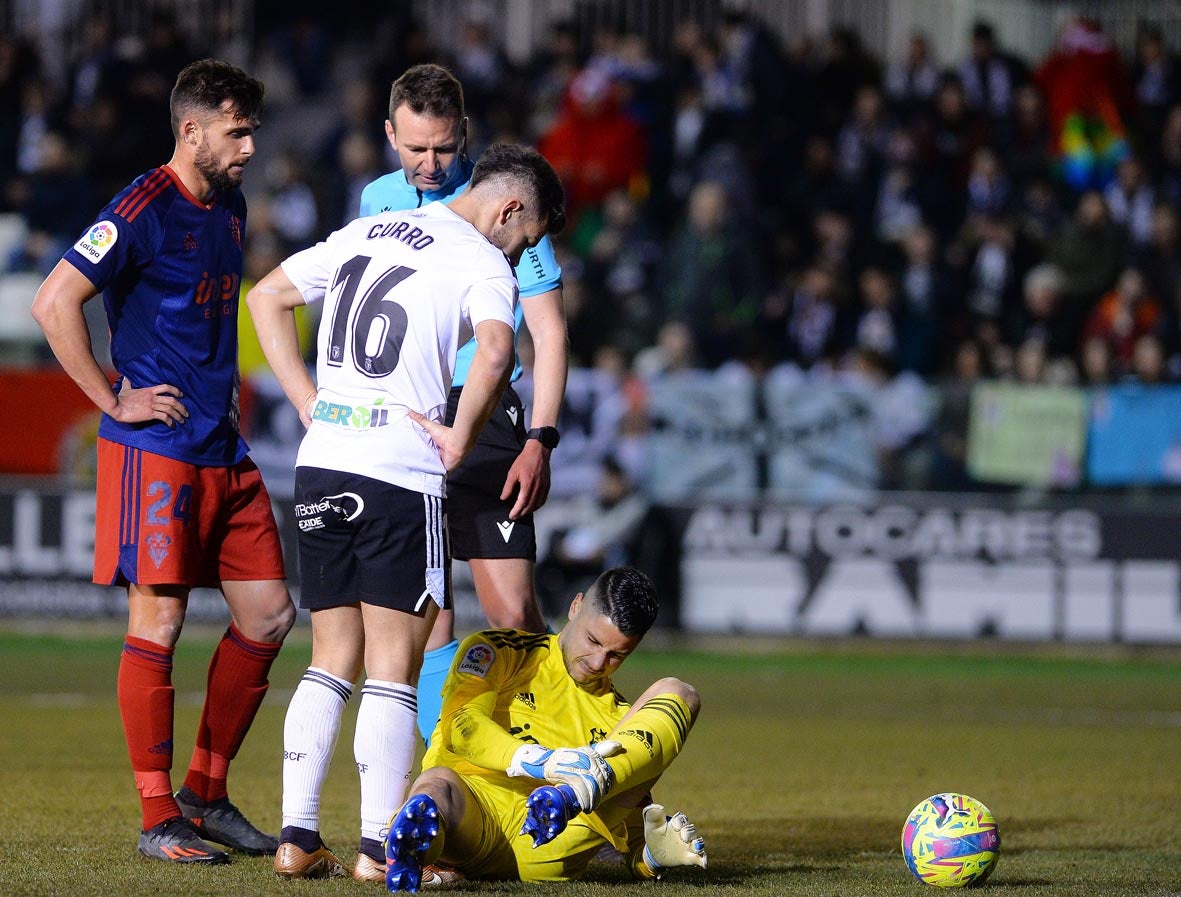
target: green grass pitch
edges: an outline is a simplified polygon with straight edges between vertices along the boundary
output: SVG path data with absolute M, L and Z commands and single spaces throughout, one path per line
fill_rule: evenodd
M 472 884 L 468 891 L 541 896 L 656 893 L 669 897 L 696 895 L 907 895 L 917 897 L 938 893 L 913 880 L 902 862 L 898 840 L 908 810 L 933 792 L 964 791 L 987 804 L 999 820 L 1002 856 L 984 892 L 1004 897 L 1079 895 L 1174 897 L 1181 894 L 1181 651 L 861 642 L 673 641 L 655 636 L 621 670 L 619 685 L 631 695 L 662 674 L 693 681 L 703 695 L 703 713 L 680 758 L 656 790 L 659 801 L 688 813 L 708 842 L 709 870 L 678 870 L 658 885 L 635 885 L 613 867 L 596 867 L 588 881 L 568 885 Z M 121 631 L 115 623 L 56 630 L 0 623 L 0 895 L 251 897 L 385 893 L 380 886 L 351 882 L 283 882 L 272 876 L 269 859 L 240 858 L 227 867 L 188 869 L 142 860 L 135 854 L 138 812 L 113 692 Z M 286 701 L 310 656 L 306 626 L 294 632 L 272 675 L 272 690 L 231 773 L 231 795 L 253 820 L 272 831 L 279 825 L 282 725 Z M 351 862 L 356 839 L 357 789 L 351 758 L 352 714 L 347 716 L 323 800 L 323 833 L 328 843 Z M 177 763 L 182 777 L 199 710 L 205 665 L 219 632 L 195 626 L 186 632 L 177 654 Z

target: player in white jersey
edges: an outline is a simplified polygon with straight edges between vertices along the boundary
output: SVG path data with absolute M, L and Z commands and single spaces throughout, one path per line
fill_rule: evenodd
M 319 832 L 319 795 L 339 732 L 342 710 L 363 667 L 366 673 L 356 724 L 354 753 L 361 780 L 361 840 L 354 875 L 366 879 L 385 874 L 383 840 L 387 820 L 401 802 L 416 751 L 416 684 L 427 639 L 438 611 L 451 605 L 445 510 L 445 478 L 470 450 L 507 383 L 513 360 L 513 327 L 517 288 L 512 268 L 526 248 L 564 226 L 563 191 L 555 172 L 536 151 L 515 145 L 496 145 L 478 162 L 468 191 L 453 204 L 357 219 L 316 246 L 296 254 L 260 281 L 246 296 L 265 354 L 283 389 L 308 429 L 297 458 L 295 511 L 300 532 L 301 606 L 312 611 L 312 661 L 289 705 L 284 734 L 283 828 L 274 871 L 296 879 L 346 874 L 344 867 L 322 842 Z M 315 382 L 299 355 L 293 310 L 310 302 L 323 302 Z M 442 424 L 458 350 L 474 333 L 480 341 L 452 426 Z

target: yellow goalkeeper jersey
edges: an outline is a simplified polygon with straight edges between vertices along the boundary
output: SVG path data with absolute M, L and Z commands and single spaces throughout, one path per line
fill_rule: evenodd
M 422 767 L 445 766 L 464 776 L 504 790 L 504 798 L 517 806 L 539 783 L 535 778 L 506 776 L 514 752 L 526 742 L 549 748 L 583 746 L 605 739 L 629 710 L 631 705 L 606 682 L 599 691 L 588 691 L 576 684 L 566 671 L 557 636 L 500 629 L 477 632 L 462 641 L 444 686 L 442 712 Z M 618 815 L 605 805 L 584 821 L 612 842 L 621 838 Z

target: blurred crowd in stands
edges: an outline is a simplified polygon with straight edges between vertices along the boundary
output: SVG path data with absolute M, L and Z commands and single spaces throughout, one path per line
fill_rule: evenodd
M 741 367 L 755 377 L 784 364 L 817 379 L 852 377 L 884 382 L 903 375 L 941 388 L 940 426 L 962 437 L 967 389 L 981 378 L 1089 386 L 1129 379 L 1155 384 L 1181 378 L 1181 66 L 1157 27 L 1146 21 L 1131 48 L 1119 48 L 1091 20 L 1072 21 L 1046 59 L 1022 60 L 1005 51 L 987 20 L 974 24 L 964 58 L 937 59 L 927 36 L 916 32 L 897 58 L 878 58 L 845 26 L 785 42 L 754 17 L 728 12 L 716 30 L 685 20 L 659 50 L 641 35 L 605 24 L 589 33 L 561 22 L 527 64 L 515 66 L 495 40 L 493 22 L 473 16 L 450 51 L 398 4 L 362 4 L 330 24 L 308 4 L 295 3 L 257 24 L 257 46 L 244 46 L 227 22 L 223 37 L 198 48 L 164 15 L 137 42 L 121 37 L 108 18 L 93 14 L 59 84 L 47 76 L 31 42 L 0 36 L 0 210 L 23 215 L 28 234 L 0 260 L 0 270 L 47 272 L 107 197 L 170 154 L 166 99 L 176 72 L 188 59 L 209 54 L 232 59 L 268 80 L 257 64 L 264 50 L 287 87 L 272 91 L 259 143 L 284 138 L 246 178 L 250 201 L 247 281 L 354 216 L 361 187 L 392 165 L 382 129 L 389 82 L 410 64 L 431 60 L 449 65 L 465 84 L 474 154 L 494 139 L 537 144 L 564 177 L 572 224 L 559 240 L 573 365 L 610 372 L 639 406 L 644 382 L 680 369 Z M 314 128 L 274 127 L 272 121 L 298 122 L 310 107 L 327 117 Z M 243 352 L 244 369 L 262 363 Z

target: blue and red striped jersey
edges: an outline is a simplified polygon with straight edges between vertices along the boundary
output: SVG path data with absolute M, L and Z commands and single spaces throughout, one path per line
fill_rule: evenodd
M 167 383 L 179 388 L 190 417 L 172 428 L 159 421 L 124 425 L 104 414 L 98 434 L 103 438 L 185 462 L 206 466 L 233 466 L 248 453 L 238 427 L 237 320 L 246 216 L 246 203 L 240 190 L 218 192 L 208 207 L 193 196 L 166 165 L 142 175 L 119 194 L 98 215 L 93 225 L 63 257 L 101 290 L 110 330 L 112 360 L 120 376 L 116 391 L 125 379 L 135 388 Z

